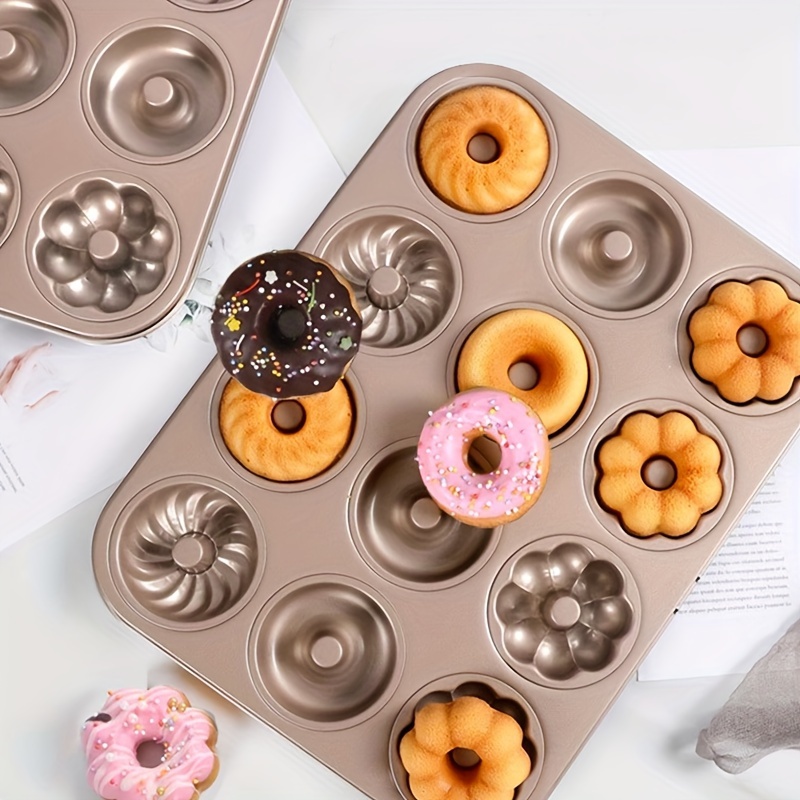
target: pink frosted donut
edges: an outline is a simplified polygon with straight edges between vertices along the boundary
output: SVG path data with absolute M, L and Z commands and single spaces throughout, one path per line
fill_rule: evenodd
M 456 394 L 446 405 L 431 413 L 423 428 L 418 444 L 417 455 L 421 476 L 431 497 L 441 509 L 461 522 L 478 527 L 492 527 L 515 520 L 528 510 L 537 500 L 544 486 L 549 471 L 550 447 L 545 428 L 536 414 L 527 404 L 507 393 L 496 389 L 476 388 Z M 494 469 L 485 473 L 475 471 L 468 466 L 467 455 L 474 440 L 480 437 L 491 439 L 500 447 L 500 464 Z
M 125 689 L 110 693 L 101 711 L 86 721 L 82 727 L 81 738 L 87 761 L 87 778 L 92 789 L 105 800 L 193 800 L 215 780 L 219 763 L 213 749 L 216 739 L 216 726 L 208 714 L 192 707 L 182 693 L 168 686 L 158 686 L 148 690 Z M 139 746 L 148 742 L 163 744 L 164 754 L 155 766 L 144 766 L 140 761 Z

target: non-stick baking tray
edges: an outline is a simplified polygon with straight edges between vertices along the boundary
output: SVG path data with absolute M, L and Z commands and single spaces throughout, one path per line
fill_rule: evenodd
M 373 798 L 411 797 L 397 745 L 420 703 L 472 693 L 519 719 L 534 767 L 515 797 L 545 799 L 635 670 L 792 440 L 800 422 L 797 385 L 781 402 L 728 403 L 691 369 L 688 318 L 720 281 L 770 278 L 800 299 L 796 269 L 649 162 L 526 75 L 498 66 L 476 65 L 452 68 L 429 79 L 414 91 L 298 246 L 325 258 L 352 282 L 364 316 L 362 347 L 345 379 L 357 410 L 350 444 L 333 468 L 301 483 L 273 483 L 250 473 L 229 454 L 217 424 L 221 392 L 230 379 L 218 360 L 210 366 L 109 502 L 96 528 L 92 556 L 100 591 L 115 614 L 232 701 L 280 732 Z M 584 345 L 590 380 L 583 404 L 571 421 L 552 436 L 551 470 L 543 495 L 527 515 L 500 528 L 475 530 L 439 513 L 428 498 L 415 461 L 416 442 L 429 411 L 442 405 L 456 391 L 455 368 L 462 343 L 481 320 L 510 307 L 540 308 L 567 323 Z M 449 206 L 428 187 L 417 162 L 417 138 L 422 120 L 438 99 L 473 83 L 505 86 L 530 101 L 546 124 L 552 154 L 541 185 L 524 203 L 503 213 L 475 216 Z M 598 446 L 635 410 L 683 412 L 721 447 L 722 500 L 687 535 L 632 537 L 596 496 Z M 507 646 L 503 633 L 513 607 L 539 608 L 552 633 L 548 658 L 526 659 Z M 610 265 L 599 284 L 591 268 L 580 242 L 600 238 Z M 575 660 L 564 636 L 578 624 L 586 641 L 603 640 Z
M 0 314 L 91 342 L 115 342 L 140 336 L 156 328 L 187 295 L 205 247 L 224 188 L 290 0 L 117 0 L 101 3 L 90 0 L 0 0 Z

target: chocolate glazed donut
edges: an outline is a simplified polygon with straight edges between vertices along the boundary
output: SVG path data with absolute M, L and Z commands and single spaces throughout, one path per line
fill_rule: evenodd
M 313 256 L 296 251 L 274 251 L 259 256 L 236 268 L 221 288 L 212 318 L 212 336 L 225 369 L 250 391 L 283 399 L 329 391 L 344 374 L 357 351 L 360 342 L 362 322 L 349 286 L 327 263 Z

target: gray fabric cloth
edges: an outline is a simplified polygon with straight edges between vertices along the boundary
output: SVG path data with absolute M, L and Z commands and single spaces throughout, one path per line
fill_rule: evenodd
M 800 749 L 800 621 L 797 621 L 761 660 L 756 663 L 706 729 L 699 734 L 696 751 L 699 756 L 713 761 L 726 772 L 739 773 L 749 768 L 767 754 L 781 749 Z

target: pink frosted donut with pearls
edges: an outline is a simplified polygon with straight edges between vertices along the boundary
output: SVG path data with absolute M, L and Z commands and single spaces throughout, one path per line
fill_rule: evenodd
M 478 527 L 493 527 L 517 519 L 536 502 L 544 486 L 549 469 L 550 448 L 546 430 L 535 412 L 524 402 L 503 391 L 485 388 L 476 388 L 457 394 L 445 405 L 430 414 L 423 428 L 418 444 L 417 455 L 421 476 L 431 497 L 441 509 L 461 522 Z M 468 465 L 467 456 L 471 443 L 482 435 L 492 440 L 500 447 L 500 462 L 495 470 L 485 473 L 474 472 Z
M 216 740 L 216 726 L 208 714 L 191 706 L 182 693 L 168 686 L 159 686 L 145 691 L 130 689 L 111 692 L 101 711 L 83 724 L 81 738 L 87 761 L 87 778 L 92 789 L 105 800 L 196 800 L 202 790 L 208 787 L 216 777 L 218 762 L 213 747 Z M 164 754 L 155 766 L 145 766 L 139 761 L 138 752 L 141 745 L 148 742 L 163 744 Z

